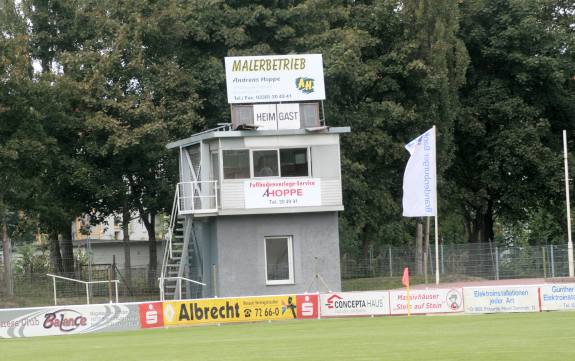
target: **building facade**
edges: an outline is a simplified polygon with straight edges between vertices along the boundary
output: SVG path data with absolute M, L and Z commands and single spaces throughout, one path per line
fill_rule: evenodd
M 350 131 L 348 127 L 340 128 L 320 127 L 296 129 L 258 130 L 233 130 L 228 125 L 169 144 L 168 148 L 179 149 L 180 181 L 176 188 L 172 227 L 169 234 L 171 240 L 164 256 L 163 274 L 165 278 L 164 289 L 166 298 L 258 295 L 309 292 L 320 290 L 339 291 L 341 287 L 338 224 L 337 213 L 343 210 L 341 186 L 340 151 L 340 136 Z M 200 282 L 206 285 L 199 285 L 190 281 Z M 181 288 L 186 294 L 178 294 Z

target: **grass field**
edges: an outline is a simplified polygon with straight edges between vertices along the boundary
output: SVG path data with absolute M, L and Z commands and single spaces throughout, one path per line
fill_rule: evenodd
M 459 360 L 467 361 L 488 360 L 555 361 L 575 360 L 575 312 L 555 312 L 551 313 L 508 314 L 465 316 L 435 316 L 335 319 L 246 324 L 151 330 L 122 333 L 106 333 L 86 335 L 46 337 L 23 339 L 0 340 L 0 360 L 13 361 L 83 361 L 102 360 L 125 361 L 236 360 L 402 360 L 433 361 Z

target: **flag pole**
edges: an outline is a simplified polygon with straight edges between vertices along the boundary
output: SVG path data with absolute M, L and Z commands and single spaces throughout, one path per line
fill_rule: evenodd
M 408 283 L 407 288 L 407 314 L 409 318 L 410 316 L 410 287 Z
M 573 247 L 571 229 L 570 199 L 569 186 L 568 160 L 567 145 L 567 139 L 566 130 L 563 130 L 564 159 L 565 175 L 566 204 L 567 216 L 568 247 L 568 261 L 569 277 L 574 277 L 574 268 L 573 251 Z
M 435 168 L 435 175 L 434 173 L 436 187 L 435 192 L 434 203 L 435 210 L 434 225 L 435 247 L 435 273 L 436 285 L 440 284 L 439 283 L 439 251 L 438 228 L 438 215 L 437 200 L 438 196 L 437 187 L 437 172 Z M 433 154 L 433 163 L 436 167 L 436 157 L 437 147 L 435 144 L 435 148 Z M 436 127 L 434 124 L 433 129 L 436 138 L 437 138 Z M 435 142 L 437 143 L 437 139 Z
M 438 231 L 438 219 L 437 215 L 434 217 L 435 221 L 435 225 L 434 229 L 435 237 L 435 269 L 436 273 L 435 275 L 436 285 L 438 285 L 440 281 L 439 272 L 439 252 Z

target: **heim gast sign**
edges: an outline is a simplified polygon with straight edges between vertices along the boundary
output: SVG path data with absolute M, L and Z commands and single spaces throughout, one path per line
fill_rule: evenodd
M 258 56 L 234 57 L 225 57 L 225 65 L 228 103 L 269 103 L 320 100 L 325 99 L 325 95 L 322 54 L 299 54 L 297 55 Z

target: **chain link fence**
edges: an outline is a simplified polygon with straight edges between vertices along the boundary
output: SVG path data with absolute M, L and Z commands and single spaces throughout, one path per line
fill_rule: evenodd
M 76 259 L 74 272 L 54 272 L 51 268 L 46 253 L 30 260 L 23 259 L 21 253 L 13 256 L 12 275 L 13 295 L 6 292 L 3 266 L 0 262 L 0 308 L 42 306 L 54 304 L 54 281 L 47 273 L 83 281 L 105 281 L 118 280 L 118 298 L 120 302 L 159 300 L 158 279 L 161 267 L 157 265 L 155 270 L 148 267 L 132 267 L 128 269 L 111 264 L 86 264 L 85 260 Z M 504 247 L 487 244 L 455 244 L 439 246 L 439 269 L 442 282 L 536 278 L 568 277 L 567 246 L 557 245 L 514 247 Z M 423 283 L 426 269 L 429 283 L 434 283 L 435 265 L 435 250 L 432 246 L 426 257 L 416 258 L 417 253 L 414 247 L 380 246 L 377 253 L 370 251 L 368 257 L 352 257 L 342 254 L 341 265 L 342 287 L 344 291 L 397 288 L 402 286 L 400 280 L 404 267 L 409 267 L 413 283 Z M 111 281 L 91 285 L 56 279 L 56 301 L 58 305 L 75 304 L 96 303 L 106 303 L 115 300 L 115 286 Z M 186 294 L 193 296 L 201 292 L 194 289 L 186 290 Z
M 552 278 L 568 276 L 568 268 L 567 245 L 526 246 L 521 247 L 505 246 L 497 246 L 490 244 L 469 244 L 459 244 L 441 245 L 438 250 L 439 272 L 443 281 L 492 280 L 532 278 Z M 354 286 L 354 280 L 361 279 L 389 278 L 394 279 L 401 277 L 404 267 L 409 267 L 410 273 L 416 277 L 427 275 L 433 283 L 435 272 L 435 247 L 431 246 L 427 254 L 423 253 L 418 261 L 415 247 L 403 247 L 385 246 L 380 248 L 376 256 L 370 251 L 368 257 L 355 258 L 342 255 L 341 266 L 342 282 L 347 290 L 356 290 L 365 286 Z

